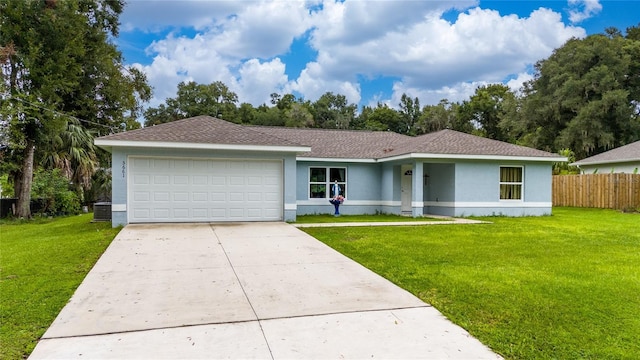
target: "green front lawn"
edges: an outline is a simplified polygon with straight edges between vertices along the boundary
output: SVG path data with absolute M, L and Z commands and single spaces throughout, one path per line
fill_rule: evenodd
M 446 219 L 424 217 L 418 217 L 418 218 L 396 215 L 387 214 L 369 215 L 345 215 L 335 216 L 331 214 L 319 214 L 315 215 L 300 215 L 296 217 L 296 223 L 336 223 L 359 222 L 401 222 L 424 221 L 450 221 Z
M 91 223 L 92 214 L 85 215 L 60 218 L 49 220 L 42 219 L 31 222 L 15 222 L 3 220 L 0 224 L 0 359 L 18 359 L 26 357 L 33 349 L 40 338 L 70 298 L 77 287 L 120 229 L 112 229 L 110 223 Z
M 487 218 L 492 224 L 453 226 L 414 226 L 361 228 L 309 228 L 305 231 L 435 306 L 446 316 L 506 358 L 519 359 L 634 359 L 640 357 L 640 214 L 626 214 L 611 210 L 556 208 L 553 216 L 518 218 L 495 217 Z

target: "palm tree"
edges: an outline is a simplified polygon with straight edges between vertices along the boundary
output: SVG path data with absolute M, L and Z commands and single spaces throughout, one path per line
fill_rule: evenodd
M 77 119 L 72 118 L 67 123 L 66 129 L 56 136 L 52 136 L 48 141 L 47 146 L 43 151 L 43 155 L 41 165 L 46 168 L 59 168 L 74 187 L 81 199 L 84 199 L 83 192 L 91 187 L 92 177 L 96 170 L 97 163 L 98 163 L 92 134 L 81 125 Z

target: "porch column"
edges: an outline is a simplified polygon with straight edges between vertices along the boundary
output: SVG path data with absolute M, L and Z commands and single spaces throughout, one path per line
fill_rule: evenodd
M 412 201 L 411 205 L 412 209 L 412 217 L 419 217 L 423 216 L 424 209 L 423 186 L 423 162 L 415 162 L 413 165 L 412 188 Z
M 284 202 L 283 216 L 285 221 L 295 221 L 297 214 L 297 202 L 296 195 L 297 178 L 296 159 L 294 154 L 289 154 L 284 156 L 283 162 Z

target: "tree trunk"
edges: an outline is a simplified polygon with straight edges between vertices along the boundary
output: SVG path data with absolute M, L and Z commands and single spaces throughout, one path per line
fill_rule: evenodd
M 25 155 L 22 170 L 22 179 L 19 193 L 17 194 L 18 198 L 17 203 L 17 211 L 16 216 L 19 218 L 31 219 L 30 205 L 31 201 L 31 193 L 33 178 L 33 169 L 35 146 L 32 141 L 28 141 L 27 146 L 25 149 Z

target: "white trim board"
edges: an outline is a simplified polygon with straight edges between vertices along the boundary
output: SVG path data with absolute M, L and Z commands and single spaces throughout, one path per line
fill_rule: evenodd
M 436 207 L 444 207 L 467 208 L 543 208 L 552 207 L 552 202 L 530 202 L 510 201 L 488 202 L 441 202 L 429 201 L 425 202 L 425 206 Z
M 294 153 L 311 151 L 311 148 L 306 146 L 280 146 L 258 145 L 215 144 L 197 143 L 170 142 L 138 141 L 107 140 L 101 139 L 95 139 L 93 144 L 105 148 L 119 147 L 138 148 L 154 148 L 177 149 L 193 149 L 216 150 L 256 151 L 277 152 L 294 152 Z
M 353 200 L 345 199 L 344 203 L 340 206 L 348 205 L 346 206 L 401 206 L 401 201 L 391 201 L 369 200 Z M 298 206 L 316 206 L 331 205 L 328 198 L 326 199 L 300 200 L 296 201 Z

